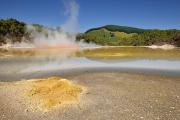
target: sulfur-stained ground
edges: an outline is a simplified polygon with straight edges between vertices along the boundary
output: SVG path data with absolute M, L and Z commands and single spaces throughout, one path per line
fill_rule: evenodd
M 9 83 L 0 83 L 0 120 L 142 120 L 140 119 L 149 120 L 176 120 L 180 119 L 180 77 L 171 77 L 155 76 L 130 73 L 108 72 L 98 72 L 94 71 L 88 73 L 78 74 L 67 77 L 68 81 L 65 88 L 76 91 L 75 93 L 69 92 L 60 92 L 63 93 L 69 93 L 79 99 L 76 100 L 74 99 L 69 99 L 76 102 L 69 104 L 63 104 L 59 103 L 58 107 L 53 108 L 48 111 L 42 111 L 38 108 L 39 104 L 34 104 L 31 109 L 27 106 L 34 100 L 37 99 L 41 100 L 45 98 L 49 98 L 51 94 L 60 95 L 57 93 L 50 93 L 49 91 L 54 92 L 52 90 L 61 91 L 62 80 L 58 85 L 56 80 L 51 82 L 47 81 L 39 82 L 43 84 L 37 84 L 36 85 L 37 81 L 32 84 L 32 80 L 30 85 L 24 85 L 23 87 L 24 82 L 17 82 L 15 84 Z M 63 99 L 54 99 L 56 104 L 57 102 Z M 86 88 L 85 92 L 82 88 Z M 21 84 L 22 87 L 16 84 Z M 21 94 L 23 93 L 28 93 L 30 94 Z M 34 107 L 37 109 L 33 111 Z M 23 97 L 27 95 L 27 98 Z M 45 86 L 45 89 L 42 88 Z M 60 86 L 57 88 L 59 84 Z M 45 106 L 46 109 L 46 103 Z

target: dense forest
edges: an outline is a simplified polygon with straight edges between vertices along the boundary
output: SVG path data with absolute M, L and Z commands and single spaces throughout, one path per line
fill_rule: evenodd
M 32 39 L 31 33 L 32 31 L 27 30 L 27 24 L 23 22 L 21 22 L 15 19 L 0 19 L 0 45 L 2 45 L 8 43 L 13 43 L 11 44 L 15 43 L 28 42 L 32 42 L 33 38 Z M 42 32 L 44 28 L 44 26 L 37 24 L 32 24 L 33 28 L 34 29 L 38 32 Z
M 177 46 L 180 46 L 180 30 L 172 29 L 168 30 L 150 29 L 142 29 L 130 27 L 122 26 L 111 25 L 107 25 L 102 27 L 96 28 L 91 29 L 84 33 L 77 35 L 77 40 L 81 40 L 82 39 L 86 42 L 92 42 L 101 45 L 120 46 L 140 46 L 157 45 L 169 44 Z
M 8 40 L 12 42 L 12 43 L 17 42 L 21 42 L 21 41 L 23 37 L 23 35 L 24 37 L 26 33 L 25 30 L 25 25 L 26 27 L 25 23 L 17 21 L 18 20 L 12 19 L 7 19 L 5 20 L 1 19 L 0 22 L 0 43 L 2 44 L 8 42 Z
M 155 45 L 171 44 L 176 46 L 180 46 L 180 30 L 173 29 L 169 30 L 148 29 L 143 29 L 124 26 L 109 25 L 101 27 L 91 29 L 87 31 L 88 32 L 78 34 L 76 38 L 77 41 L 83 40 L 88 43 L 95 43 L 99 45 L 121 46 L 144 46 L 156 44 Z M 31 31 L 27 30 L 27 24 L 23 22 L 21 22 L 15 19 L 0 19 L 0 45 L 2 45 L 8 43 L 27 42 L 33 42 L 33 36 L 31 36 Z M 34 30 L 35 28 L 36 32 L 44 32 L 44 34 L 46 34 L 45 30 L 47 27 L 37 24 L 32 24 Z M 48 28 L 52 30 L 56 30 L 52 28 Z

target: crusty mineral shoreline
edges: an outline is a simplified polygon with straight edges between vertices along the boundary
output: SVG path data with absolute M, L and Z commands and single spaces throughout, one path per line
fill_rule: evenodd
M 25 104 L 22 102 L 23 98 L 16 90 L 8 88 L 16 88 L 16 86 L 9 83 L 4 83 L 0 85 L 0 120 L 36 120 L 34 119 L 43 120 L 81 120 L 87 119 L 90 120 L 108 120 L 112 119 L 117 120 L 121 119 L 138 120 L 142 119 L 149 120 L 154 120 L 158 119 L 162 120 L 167 119 L 175 120 L 180 118 L 180 77 L 171 77 L 155 76 L 139 74 L 128 73 L 112 72 L 105 71 L 103 72 L 93 72 L 73 75 L 68 77 L 68 81 L 69 80 L 78 85 L 88 88 L 86 92 L 80 97 L 81 100 L 75 104 L 68 104 L 59 106 L 59 107 L 48 112 L 44 112 L 38 111 L 31 112 L 31 110 L 27 109 L 26 102 Z M 8 85 L 8 87 L 4 87 L 3 88 L 4 84 Z M 22 89 L 23 87 L 18 89 Z
M 69 81 L 65 79 L 58 77 L 52 77 L 48 78 L 34 79 L 21 81 L 5 83 L 0 83 L 0 89 L 5 92 L 4 94 L 10 98 L 13 97 L 10 102 L 13 103 L 17 101 L 19 102 L 15 103 L 15 104 L 19 105 L 20 108 L 22 104 L 26 106 L 26 111 L 32 111 L 30 112 L 40 111 L 44 112 L 52 110 L 55 108 L 56 108 L 61 105 L 74 103 L 78 102 L 79 97 L 82 92 L 83 92 L 85 88 L 81 87 L 83 86 L 76 85 Z M 13 96 L 12 93 L 14 93 L 14 91 L 16 96 Z

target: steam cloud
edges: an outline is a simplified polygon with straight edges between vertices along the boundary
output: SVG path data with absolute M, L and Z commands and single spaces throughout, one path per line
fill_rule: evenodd
M 31 42 L 28 42 L 24 36 L 23 42 L 19 43 L 15 43 L 12 47 L 18 47 L 22 48 L 33 47 L 46 47 L 44 48 L 51 47 L 91 47 L 99 47 L 95 44 L 91 43 L 86 43 L 82 40 L 78 42 L 76 41 L 76 37 L 77 33 L 76 32 L 78 25 L 79 6 L 76 0 L 64 0 L 63 2 L 65 7 L 64 14 L 65 15 L 67 16 L 67 19 L 64 24 L 60 25 L 61 27 L 54 28 L 50 28 L 41 26 L 27 25 L 26 28 L 26 32 L 29 33 L 30 33 L 30 39 L 32 40 L 32 44 Z
M 65 14 L 68 18 L 66 22 L 62 25 L 61 24 L 61 28 L 52 29 L 48 28 L 43 28 L 43 30 L 41 32 L 37 31 L 37 30 L 34 26 L 30 25 L 27 26 L 27 32 L 30 32 L 32 37 L 33 37 L 33 40 L 36 47 L 43 46 L 61 46 L 66 45 L 75 46 L 77 45 L 76 41 L 75 43 L 76 35 L 75 31 L 78 25 L 78 21 L 79 7 L 78 2 L 77 4 L 76 0 L 66 0 L 65 2 L 64 0 L 65 10 Z
M 70 32 L 75 32 L 76 29 L 78 25 L 78 20 L 79 10 L 79 6 L 75 0 L 69 0 L 71 1 L 67 4 L 68 3 L 64 2 L 65 9 L 66 9 L 64 13 L 64 14 L 68 16 L 68 19 L 64 25 L 62 25 L 63 30 Z

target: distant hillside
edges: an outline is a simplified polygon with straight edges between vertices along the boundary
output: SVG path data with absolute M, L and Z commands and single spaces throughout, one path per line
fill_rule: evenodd
M 83 40 L 88 43 L 94 43 L 99 45 L 108 46 L 141 46 L 156 45 L 171 44 L 176 46 L 180 46 L 180 30 L 173 29 L 169 30 L 148 29 L 144 29 L 125 26 L 111 25 L 106 25 L 106 26 L 95 28 L 89 30 L 84 33 L 78 34 L 76 38 L 77 41 Z M 42 34 L 46 37 L 48 37 L 47 29 L 51 31 L 51 32 L 56 31 L 60 31 L 61 30 L 60 26 L 59 28 L 50 28 L 37 24 L 33 24 L 30 26 L 34 29 L 28 30 L 30 29 L 26 30 L 29 25 L 23 22 L 21 22 L 15 19 L 0 19 L 0 45 L 11 43 L 30 42 L 34 42 L 33 36 L 34 30 L 38 33 Z
M 20 22 L 14 19 L 9 19 L 3 20 L 5 19 L 0 19 L 0 44 L 5 44 L 6 42 L 11 40 L 11 42 L 20 42 L 22 38 L 25 34 L 25 26 L 26 26 L 24 22 Z
M 33 36 L 31 34 L 34 29 L 37 33 L 41 33 L 46 34 L 46 33 L 45 29 L 48 27 L 46 27 L 42 25 L 37 24 L 33 24 L 29 25 L 33 28 L 31 30 L 27 30 L 27 28 L 29 24 L 24 23 L 26 22 L 21 22 L 15 19 L 11 19 L 13 18 L 9 19 L 0 19 L 0 45 L 6 44 L 9 43 L 13 43 L 11 44 L 15 43 L 28 42 L 33 42 L 32 39 L 33 41 Z M 47 28 L 50 29 L 54 30 L 51 28 Z
M 143 29 L 131 27 L 124 26 L 112 25 L 107 25 L 105 26 L 100 27 L 96 28 L 93 28 L 85 32 L 86 33 L 90 32 L 94 30 L 96 30 L 103 29 L 103 28 L 109 31 L 114 32 L 118 32 L 133 33 L 142 33 L 146 31 L 149 31 L 149 29 Z
M 84 33 L 77 35 L 77 41 L 81 40 L 82 38 L 85 42 L 90 43 L 90 42 L 95 43 L 101 45 L 120 46 L 141 46 L 156 45 L 171 44 L 176 46 L 180 46 L 180 30 L 173 29 L 169 30 L 150 29 L 144 29 L 131 27 L 125 26 L 111 25 L 107 25 L 105 26 L 100 27 L 96 28 L 93 28 L 89 30 Z

